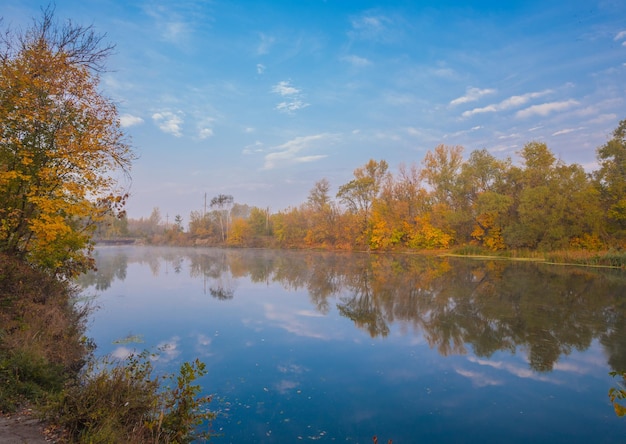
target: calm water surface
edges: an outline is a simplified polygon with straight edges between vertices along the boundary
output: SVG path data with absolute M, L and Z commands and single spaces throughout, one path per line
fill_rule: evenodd
M 185 249 L 138 247 L 100 247 L 96 249 L 98 272 L 83 276 L 81 283 L 98 308 L 93 314 L 88 333 L 98 345 L 97 353 L 124 357 L 132 350 L 161 350 L 155 365 L 158 371 L 175 372 L 182 362 L 199 358 L 207 364 L 208 375 L 201 379 L 204 391 L 216 395 L 211 407 L 220 412 L 212 428 L 221 434 L 212 443 L 291 443 L 304 441 L 370 443 L 374 434 L 384 443 L 393 438 L 394 444 L 455 442 L 500 443 L 555 443 L 626 442 L 626 418 L 616 418 L 606 392 L 618 382 L 607 374 L 612 370 L 626 369 L 626 272 L 495 261 L 407 256 L 281 252 L 261 250 Z

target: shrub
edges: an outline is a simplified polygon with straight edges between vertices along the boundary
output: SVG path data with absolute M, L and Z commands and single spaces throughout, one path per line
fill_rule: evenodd
M 113 361 L 107 358 L 97 361 L 93 360 L 80 378 L 66 389 L 56 402 L 52 403 L 48 412 L 51 419 L 66 429 L 72 441 L 77 442 L 103 443 L 116 442 L 139 443 L 149 442 L 162 443 L 189 443 L 195 440 L 209 437 L 209 432 L 201 433 L 196 429 L 204 422 L 211 420 L 214 415 L 206 409 L 211 397 L 197 397 L 201 388 L 193 383 L 198 377 L 205 375 L 205 365 L 199 361 L 182 365 L 178 376 L 171 375 L 161 378 L 153 376 L 153 369 L 148 353 L 132 355 L 125 361 Z M 175 381 L 176 385 L 161 384 L 165 380 Z

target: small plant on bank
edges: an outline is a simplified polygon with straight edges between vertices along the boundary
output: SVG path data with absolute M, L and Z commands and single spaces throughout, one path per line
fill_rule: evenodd
M 623 401 L 626 401 L 626 372 L 611 372 L 610 375 L 614 377 L 622 377 L 622 383 L 617 387 L 612 387 L 609 391 L 609 398 L 613 405 L 615 412 L 617 416 L 622 417 L 626 415 L 626 406 Z
M 207 407 L 211 397 L 198 397 L 200 386 L 192 384 L 197 378 L 206 374 L 205 365 L 197 360 L 192 363 L 183 363 L 177 376 L 154 377 L 149 353 L 145 352 L 138 355 L 132 355 L 124 361 L 113 361 L 106 358 L 99 361 L 92 360 L 80 379 L 65 390 L 58 400 L 52 403 L 49 413 L 50 418 L 66 429 L 72 442 L 106 443 L 111 442 L 144 443 L 189 443 L 195 440 L 209 438 L 209 432 L 199 432 L 197 428 L 215 416 Z M 175 385 L 163 384 L 164 380 L 175 381 Z

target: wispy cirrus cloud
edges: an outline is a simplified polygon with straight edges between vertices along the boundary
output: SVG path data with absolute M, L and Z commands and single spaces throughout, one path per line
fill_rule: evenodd
M 372 65 L 372 63 L 369 59 L 352 54 L 344 56 L 340 58 L 342 59 L 341 60 L 348 63 L 353 66 L 356 67 L 360 68 Z
M 144 123 L 144 122 L 143 118 L 129 114 L 124 114 L 120 116 L 120 123 L 121 127 L 125 128 L 137 125 Z
M 545 91 L 534 92 L 512 96 L 496 104 L 491 104 L 487 106 L 466 111 L 462 113 L 462 117 L 470 117 L 477 114 L 503 111 L 523 106 L 531 100 L 545 96 L 553 92 L 552 90 L 543 90 Z
M 259 33 L 259 42 L 257 46 L 257 55 L 263 55 L 268 54 L 271 48 L 274 44 L 276 40 L 274 37 L 267 35 L 263 33 Z
M 584 127 L 579 127 L 577 128 L 566 128 L 552 133 L 552 136 L 556 136 L 563 135 L 578 131 L 585 129 Z
M 302 152 L 309 150 L 318 146 L 323 141 L 327 142 L 335 138 L 333 134 L 323 133 L 315 135 L 297 137 L 281 145 L 274 147 L 272 152 L 265 155 L 264 169 L 272 169 L 281 166 L 291 165 L 301 163 L 313 162 L 328 156 L 324 154 L 314 155 L 303 155 Z
M 163 132 L 171 134 L 177 137 L 182 137 L 182 127 L 183 121 L 182 116 L 182 112 L 174 113 L 170 111 L 163 111 L 161 112 L 157 112 L 152 115 L 152 119 Z
M 389 25 L 391 25 L 392 21 L 389 17 L 382 15 L 370 13 L 351 18 L 351 29 L 348 33 L 350 37 L 355 38 L 369 40 L 378 40 L 385 39 L 387 34 L 389 33 Z
M 483 97 L 487 95 L 493 94 L 497 91 L 495 89 L 487 88 L 483 89 L 472 87 L 466 89 L 466 94 L 453 100 L 450 103 L 451 106 L 455 106 L 476 101 Z
M 626 30 L 618 32 L 614 38 L 615 41 L 624 40 L 626 39 Z M 625 41 L 623 44 L 626 43 Z
M 521 118 L 526 118 L 534 115 L 545 116 L 554 112 L 563 111 L 573 107 L 579 104 L 577 100 L 570 99 L 570 100 L 555 102 L 550 102 L 537 105 L 534 105 L 519 111 L 516 113 L 516 117 Z
M 299 88 L 294 87 L 289 80 L 285 81 L 282 81 L 273 86 L 271 91 L 276 94 L 286 99 L 276 105 L 275 109 L 286 114 L 291 114 L 298 110 L 302 109 L 310 105 L 304 101 L 304 96 Z

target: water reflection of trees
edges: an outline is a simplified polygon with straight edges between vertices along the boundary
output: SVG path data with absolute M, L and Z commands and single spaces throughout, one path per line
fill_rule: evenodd
M 464 353 L 470 347 L 476 355 L 487 357 L 498 351 L 526 350 L 532 368 L 539 371 L 550 371 L 561 355 L 588 348 L 594 339 L 598 339 L 606 350 L 611 368 L 626 369 L 626 277 L 623 272 L 549 266 L 538 264 L 415 256 L 315 253 L 256 250 L 206 250 L 180 249 L 160 257 L 164 264 L 182 263 L 186 258 L 191 278 L 203 279 L 206 292 L 219 299 L 230 299 L 235 296 L 236 278 L 245 277 L 255 282 L 279 283 L 289 290 L 306 289 L 313 305 L 323 314 L 335 306 L 340 314 L 373 336 L 388 336 L 392 323 L 407 331 L 421 332 L 432 348 L 436 347 L 441 354 Z M 101 289 L 107 288 L 106 279 L 124 279 L 127 263 L 146 260 L 153 271 L 159 267 L 157 257 L 152 251 L 147 257 L 141 255 L 111 258 L 108 262 L 98 262 L 100 276 L 89 281 Z

